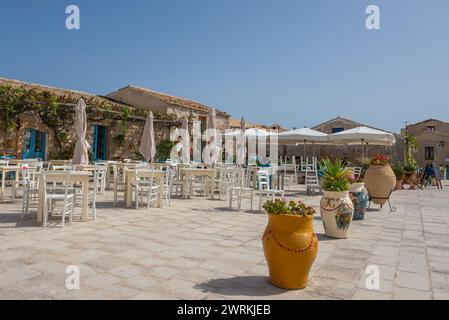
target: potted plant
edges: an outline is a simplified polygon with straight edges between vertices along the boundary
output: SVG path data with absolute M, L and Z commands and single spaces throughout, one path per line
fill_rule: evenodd
M 406 179 L 413 178 L 411 179 L 416 178 L 416 170 L 418 169 L 418 165 L 416 161 L 412 157 L 408 157 L 403 167 L 405 178 Z
M 395 188 L 396 184 L 396 177 L 390 165 L 390 158 L 386 155 L 382 155 L 378 154 L 371 159 L 370 165 L 365 174 L 364 178 L 366 187 L 370 196 L 370 198 L 373 202 L 382 206 L 388 200 L 391 193 Z
M 404 166 L 401 164 L 399 163 L 392 167 L 392 168 L 396 178 L 396 183 L 395 190 L 401 190 L 402 188 L 402 184 L 404 177 L 405 173 Z
M 304 288 L 307 284 L 310 269 L 316 257 L 318 249 L 318 240 L 314 232 L 313 225 L 313 216 L 316 210 L 301 201 L 296 202 L 292 201 L 287 202 L 285 199 L 274 199 L 266 202 L 262 207 L 268 212 L 268 224 L 262 238 L 264 253 L 267 261 L 271 283 L 276 286 L 287 289 L 297 289 Z
M 320 167 L 323 174 L 323 186 L 324 194 L 320 203 L 320 211 L 322 220 L 326 235 L 335 238 L 347 238 L 349 233 L 349 228 L 354 212 L 354 207 L 349 195 L 350 188 L 349 177 L 349 171 L 344 165 L 342 159 L 337 159 L 334 163 L 330 159 L 326 159 L 321 162 Z
M 354 207 L 354 211 L 353 220 L 363 220 L 366 210 L 368 206 L 368 202 L 369 198 L 367 190 L 365 187 L 365 184 L 362 178 L 353 176 L 349 176 L 349 181 L 351 185 L 350 196 L 352 200 Z

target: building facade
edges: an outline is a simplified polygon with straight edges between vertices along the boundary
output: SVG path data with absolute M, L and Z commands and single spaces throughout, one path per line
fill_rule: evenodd
M 72 157 L 76 139 L 75 124 L 75 106 L 81 97 L 86 103 L 86 109 L 88 124 L 86 138 L 91 145 L 90 159 L 97 160 L 132 158 L 140 158 L 138 150 L 140 140 L 145 122 L 147 111 L 123 103 L 119 103 L 108 98 L 77 91 L 46 86 L 19 81 L 0 78 L 0 156 L 10 156 L 23 159 L 31 158 L 52 159 L 68 159 Z M 157 144 L 170 138 L 170 133 L 181 124 L 176 117 L 165 115 L 161 113 L 155 117 L 155 131 Z
M 75 124 L 75 106 L 81 97 L 86 103 L 87 107 L 86 111 L 88 120 L 87 139 L 91 145 L 90 159 L 95 160 L 134 158 L 140 158 L 139 145 L 147 113 L 152 110 L 154 117 L 154 123 L 157 148 L 157 157 L 163 159 L 167 157 L 176 134 L 176 129 L 180 127 L 182 116 L 188 116 L 190 123 L 200 121 L 202 133 L 207 127 L 208 117 L 212 108 L 197 102 L 160 93 L 147 89 L 131 86 L 120 89 L 106 96 L 99 96 L 88 93 L 0 78 L 0 156 L 12 156 L 17 158 L 68 159 L 72 157 L 76 139 Z M 216 109 L 216 126 L 221 132 L 229 127 L 229 114 Z
M 171 115 L 180 120 L 184 116 L 188 117 L 190 122 L 196 121 L 200 121 L 202 132 L 207 128 L 208 117 L 212 110 L 212 107 L 207 106 L 198 102 L 182 98 L 176 97 L 163 93 L 157 92 L 152 90 L 131 85 L 129 85 L 107 95 L 107 97 L 121 103 L 125 103 L 144 110 L 149 110 L 167 115 Z M 222 111 L 215 108 L 216 114 L 216 128 L 222 132 L 230 126 L 230 115 Z
M 413 150 L 412 155 L 421 167 L 425 167 L 426 164 L 432 162 L 444 167 L 449 164 L 449 123 L 434 119 L 429 119 L 424 121 L 409 125 L 403 131 L 404 135 L 406 133 L 416 137 L 417 143 L 417 147 Z

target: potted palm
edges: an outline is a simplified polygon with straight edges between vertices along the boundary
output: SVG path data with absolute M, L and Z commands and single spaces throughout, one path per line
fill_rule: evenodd
M 316 257 L 318 250 L 318 241 L 313 228 L 313 216 L 316 210 L 301 201 L 290 201 L 288 202 L 284 199 L 274 199 L 266 202 L 262 207 L 268 212 L 268 224 L 263 235 L 262 239 L 264 251 L 269 270 L 270 280 L 273 285 L 287 289 L 297 289 L 304 288 L 307 284 L 310 269 Z
M 392 168 L 396 178 L 396 183 L 395 190 L 401 190 L 402 188 L 402 184 L 404 177 L 405 173 L 404 166 L 401 164 L 399 163 L 392 167 Z
M 373 202 L 382 206 L 388 200 L 391 193 L 395 188 L 396 184 L 396 177 L 390 165 L 390 159 L 388 155 L 378 155 L 374 156 L 371 160 L 370 165 L 365 174 L 364 178 L 366 187 L 369 193 L 370 197 Z
M 349 177 L 349 171 L 344 165 L 343 160 L 337 159 L 334 163 L 330 159 L 326 159 L 321 162 L 320 167 L 323 174 L 323 186 L 324 194 L 320 203 L 320 211 L 322 220 L 326 235 L 335 238 L 347 238 L 349 233 L 349 228 L 354 212 L 354 207 L 349 195 L 350 188 Z

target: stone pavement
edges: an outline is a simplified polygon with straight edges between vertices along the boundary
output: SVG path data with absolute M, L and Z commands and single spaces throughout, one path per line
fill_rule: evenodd
M 302 290 L 287 291 L 273 286 L 268 282 L 268 273 L 262 249 L 261 237 L 267 221 L 266 214 L 245 211 L 249 206 L 245 203 L 242 211 L 229 210 L 225 201 L 196 198 L 189 200 L 174 199 L 171 207 L 134 210 L 112 206 L 112 196 L 110 192 L 99 199 L 97 220 L 85 223 L 76 221 L 61 228 L 58 220 L 47 229 L 37 226 L 32 216 L 20 221 L 20 199 L 17 204 L 0 203 L 0 299 L 268 299 L 449 299 L 449 187 L 443 190 L 399 191 L 394 193 L 392 201 L 397 208 L 397 213 L 389 213 L 387 209 L 369 211 L 364 221 L 353 221 L 350 238 L 342 240 L 331 239 L 324 236 L 319 214 L 315 217 L 314 226 L 319 239 L 319 253 L 312 270 L 308 287 Z M 79 290 L 66 290 L 66 269 L 68 265 L 79 265 L 81 282 Z M 379 269 L 380 287 L 377 291 L 366 288 L 366 268 L 373 265 Z M 291 195 L 318 208 L 320 196 L 308 196 L 300 189 Z

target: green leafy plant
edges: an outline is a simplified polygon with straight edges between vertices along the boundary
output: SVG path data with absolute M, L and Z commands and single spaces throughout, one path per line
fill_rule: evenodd
M 113 140 L 114 144 L 115 144 L 120 147 L 123 147 L 125 143 L 125 134 L 121 133 L 117 134 L 117 135 L 113 137 Z
M 417 170 L 418 169 L 418 165 L 416 161 L 412 158 L 408 158 L 403 166 L 404 171 L 407 172 L 413 172 Z
M 308 206 L 302 201 L 295 201 L 291 200 L 287 202 L 288 201 L 284 198 L 281 199 L 277 198 L 275 199 L 266 201 L 263 207 L 269 214 L 297 215 L 305 217 L 308 216 L 313 216 L 316 212 L 314 208 Z
M 320 164 L 320 168 L 323 174 L 323 189 L 327 191 L 343 192 L 350 190 L 349 175 L 349 170 L 345 167 L 342 159 L 338 158 L 333 162 L 329 159 L 322 160 Z
M 404 165 L 399 163 L 392 167 L 393 170 L 397 180 L 402 180 L 405 174 Z
M 169 158 L 170 158 L 170 153 L 173 147 L 176 143 L 176 142 L 168 140 L 162 140 L 158 145 L 156 149 L 157 151 L 156 157 L 160 160 L 165 160 Z
M 412 151 L 416 149 L 418 145 L 417 138 L 409 133 L 406 133 L 404 138 L 405 142 L 406 152 L 406 158 L 412 158 Z

